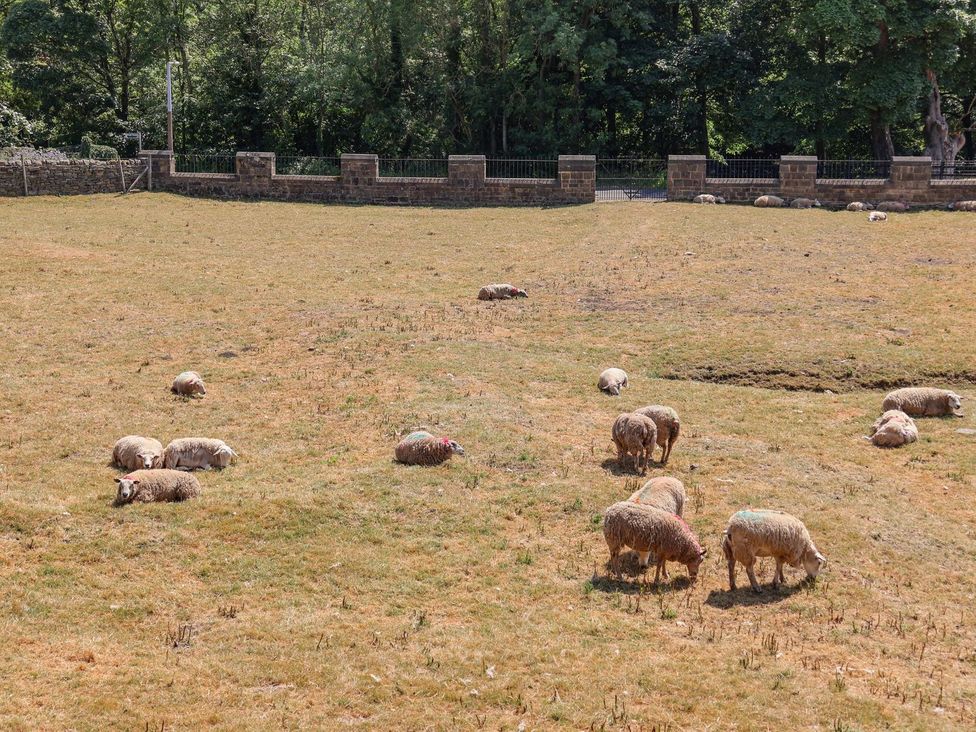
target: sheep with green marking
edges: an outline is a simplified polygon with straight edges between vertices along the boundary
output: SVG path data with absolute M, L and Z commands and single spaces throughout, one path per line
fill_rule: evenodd
M 731 517 L 722 542 L 723 553 L 728 563 L 730 590 L 736 590 L 735 569 L 737 562 L 744 565 L 752 588 L 757 594 L 762 592 L 755 575 L 754 566 L 757 557 L 774 557 L 777 564 L 773 580 L 774 589 L 784 582 L 783 564 L 806 570 L 808 578 L 815 578 L 827 561 L 814 544 L 807 529 L 801 520 L 783 511 L 760 509 L 748 509 L 737 512 Z

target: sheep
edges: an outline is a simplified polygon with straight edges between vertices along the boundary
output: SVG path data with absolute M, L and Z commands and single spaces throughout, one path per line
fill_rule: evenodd
M 612 427 L 612 439 L 617 448 L 618 462 L 622 467 L 626 457 L 634 453 L 635 470 L 645 472 L 656 442 L 657 429 L 653 419 L 643 415 L 625 413 L 618 416 Z
M 904 212 L 908 211 L 910 206 L 908 202 L 902 201 L 881 201 L 876 207 L 877 211 L 882 212 Z
M 520 297 L 527 297 L 526 291 L 515 287 L 509 284 L 492 284 L 481 287 L 478 293 L 478 299 L 486 301 L 491 300 L 505 300 Z
M 797 209 L 819 208 L 822 206 L 819 200 L 815 199 L 804 198 L 800 197 L 793 200 L 790 204 L 790 208 Z
M 918 438 L 917 426 L 912 418 L 900 410 L 887 410 L 872 426 L 871 434 L 862 438 L 879 447 L 888 447 L 892 448 L 899 447 L 915 442 Z
M 622 369 L 616 368 L 606 368 L 600 375 L 598 381 L 598 388 L 608 394 L 614 396 L 619 396 L 620 389 L 629 385 L 628 375 Z
M 181 396 L 206 395 L 206 388 L 202 378 L 197 372 L 191 371 L 187 371 L 181 373 L 175 378 L 171 387 L 171 392 Z
M 893 391 L 886 396 L 883 401 L 883 411 L 894 410 L 900 410 L 912 417 L 937 417 L 953 415 L 959 417 L 963 416 L 961 403 L 962 397 L 952 391 L 929 387 L 908 387 Z
M 887 215 L 885 212 L 877 211 L 873 211 L 869 213 L 868 220 L 870 222 L 882 222 L 887 221 Z
M 686 498 L 686 493 L 683 483 L 677 478 L 662 476 L 649 480 L 629 497 L 628 501 L 661 509 L 679 516 L 683 516 L 683 509 Z
M 764 195 L 757 198 L 754 203 L 754 207 L 783 207 L 785 203 L 784 199 L 773 195 Z
M 967 201 L 960 201 L 950 204 L 950 210 L 969 212 L 976 212 L 976 200 L 969 200 Z
M 395 449 L 395 458 L 397 462 L 412 465 L 431 466 L 438 465 L 448 460 L 455 454 L 464 456 L 465 452 L 462 446 L 455 441 L 445 437 L 436 437 L 425 431 L 417 431 L 408 435 L 399 442 Z
M 165 468 L 187 471 L 198 469 L 208 470 L 212 467 L 222 469 L 228 466 L 237 453 L 224 442 L 218 439 L 197 437 L 190 437 L 177 439 L 170 442 L 165 449 L 163 463 Z
M 150 470 L 137 470 L 115 480 L 118 484 L 117 493 L 114 505 L 119 506 L 134 502 L 148 503 L 155 502 L 176 502 L 199 496 L 201 492 L 201 487 L 196 477 L 183 471 L 164 469 L 152 469 Z
M 163 467 L 163 446 L 158 440 L 134 435 L 130 435 L 119 439 L 115 444 L 113 450 L 113 464 L 128 470 L 159 468 Z
M 654 421 L 657 428 L 657 445 L 662 448 L 661 466 L 666 465 L 670 457 L 671 451 L 678 438 L 680 429 L 680 422 L 677 412 L 670 407 L 659 405 L 652 405 L 635 410 L 635 413 L 649 417 Z
M 692 530 L 682 518 L 665 510 L 628 501 L 621 501 L 607 508 L 604 514 L 603 532 L 610 554 L 608 569 L 611 573 L 616 568 L 618 577 L 623 577 L 617 560 L 622 547 L 630 547 L 638 553 L 640 569 L 647 570 L 650 555 L 654 555 L 656 567 L 655 584 L 662 576 L 669 578 L 666 567 L 666 561 L 677 561 L 686 565 L 692 584 L 696 580 L 700 565 L 707 553 Z
M 709 194 L 700 194 L 694 198 L 694 202 L 698 204 L 725 204 L 725 199 L 721 196 Z
M 862 212 L 875 210 L 872 204 L 865 202 L 852 202 L 847 205 L 846 210 L 852 212 Z
M 730 518 L 722 544 L 723 553 L 728 563 L 730 591 L 736 590 L 735 569 L 737 561 L 744 564 L 753 592 L 762 593 L 754 572 L 755 557 L 770 556 L 775 557 L 776 569 L 773 580 L 774 588 L 784 581 L 783 564 L 805 569 L 809 578 L 815 578 L 827 561 L 814 544 L 804 524 L 798 519 L 783 511 L 760 509 L 748 509 L 737 512 Z

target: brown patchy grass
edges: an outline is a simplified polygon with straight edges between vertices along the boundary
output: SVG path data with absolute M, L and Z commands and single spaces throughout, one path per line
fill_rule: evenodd
M 918 213 L 871 226 L 861 214 L 678 205 L 602 205 L 552 210 L 442 210 L 220 202 L 145 195 L 0 201 L 0 537 L 2 557 L 0 728 L 7 729 L 394 729 L 729 729 L 959 729 L 976 724 L 974 597 L 976 441 L 955 431 L 973 420 L 922 420 L 920 442 L 900 451 L 879 451 L 860 439 L 879 410 L 884 386 L 921 381 L 950 384 L 974 400 L 974 235 L 964 214 Z M 608 428 L 619 411 L 654 402 L 673 404 L 684 420 L 669 470 L 695 493 L 687 517 L 711 552 L 696 586 L 607 581 L 600 513 L 636 484 L 613 468 Z M 729 514 L 747 505 L 785 508 L 803 518 L 831 564 L 820 582 L 764 594 L 728 593 L 718 540 Z M 234 468 L 201 475 L 205 496 L 185 504 L 111 508 L 116 473 L 106 465 L 114 439 L 125 434 L 221 436 L 242 454 Z M 420 425 L 459 439 L 469 454 L 436 469 L 405 468 L 390 462 L 397 435 Z M 210 391 L 204 400 L 182 401 L 166 391 L 173 374 L 190 367 L 203 373 Z M 481 283 L 507 280 L 529 288 L 529 300 L 489 305 L 473 299 Z M 609 364 L 628 369 L 632 386 L 617 400 L 597 392 L 595 378 Z

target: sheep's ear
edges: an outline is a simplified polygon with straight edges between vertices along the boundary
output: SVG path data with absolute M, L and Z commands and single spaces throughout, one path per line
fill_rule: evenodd
M 122 479 L 117 477 L 113 479 L 116 483 L 120 483 Z
M 137 485 L 141 484 L 141 480 L 137 479 L 132 481 L 134 485 Z
M 701 553 L 700 551 L 700 556 L 703 557 L 707 555 L 707 548 L 702 548 Z

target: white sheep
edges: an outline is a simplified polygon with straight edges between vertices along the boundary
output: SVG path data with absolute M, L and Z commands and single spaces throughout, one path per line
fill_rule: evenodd
M 175 378 L 171 387 L 171 392 L 181 396 L 206 395 L 206 388 L 202 378 L 197 372 L 191 371 L 187 371 L 181 373 Z
M 403 464 L 429 466 L 438 465 L 448 460 L 455 454 L 463 456 L 465 452 L 462 446 L 457 442 L 446 437 L 436 437 L 425 431 L 416 431 L 403 438 L 395 448 L 395 460 Z
M 961 403 L 962 397 L 953 391 L 929 387 L 907 387 L 890 392 L 883 400 L 883 411 L 899 410 L 912 417 L 922 417 L 963 416 Z
M 894 409 L 887 411 L 875 421 L 870 435 L 862 438 L 879 447 L 900 447 L 917 441 L 918 437 L 917 427 L 913 419 L 905 413 L 899 410 Z
M 618 457 L 618 463 L 623 467 L 626 456 L 634 454 L 635 469 L 646 473 L 647 464 L 651 457 L 656 441 L 657 428 L 653 420 L 643 415 L 633 414 L 622 414 L 617 417 L 612 427 L 612 439 L 617 449 Z
M 873 211 L 869 213 L 868 220 L 870 222 L 882 222 L 887 221 L 888 216 L 885 212 L 877 211 Z
M 186 500 L 200 495 L 201 487 L 195 476 L 182 471 L 163 469 L 153 469 L 149 470 L 137 470 L 115 480 L 118 484 L 115 506 L 119 506 L 134 502 L 148 503 L 153 502 L 172 502 Z
M 517 288 L 510 284 L 490 284 L 480 288 L 478 295 L 478 300 L 505 300 L 517 297 L 528 297 L 525 290 Z
M 673 477 L 661 476 L 649 480 L 629 497 L 628 501 L 661 509 L 679 516 L 683 516 L 683 508 L 687 497 L 684 485 L 681 481 Z
M 607 393 L 614 396 L 619 396 L 621 388 L 628 386 L 629 382 L 626 372 L 618 368 L 606 368 L 600 375 L 598 381 L 598 388 Z
M 680 428 L 680 420 L 678 414 L 673 408 L 661 405 L 652 405 L 635 410 L 635 413 L 649 417 L 654 421 L 657 429 L 657 445 L 662 448 L 661 466 L 666 465 L 670 457 L 671 451 L 679 436 Z
M 950 204 L 950 210 L 969 212 L 976 212 L 976 200 L 967 200 L 965 201 L 960 201 Z
M 725 199 L 721 196 L 709 194 L 700 194 L 694 198 L 694 202 L 698 204 L 709 204 L 707 205 L 721 204 L 725 204 Z
M 163 446 L 158 440 L 134 435 L 130 435 L 119 439 L 115 444 L 113 450 L 113 463 L 124 469 L 131 470 L 161 468 L 163 464 Z
M 222 469 L 228 466 L 237 453 L 224 442 L 218 439 L 198 437 L 177 438 L 168 444 L 164 452 L 164 468 L 188 471 L 198 469 L 208 470 L 213 467 Z
M 747 509 L 736 513 L 731 517 L 723 539 L 722 548 L 728 564 L 730 590 L 736 590 L 735 575 L 736 561 L 744 565 L 753 590 L 760 594 L 761 589 L 755 577 L 754 566 L 757 557 L 771 556 L 775 558 L 776 568 L 773 580 L 774 588 L 784 581 L 783 564 L 805 569 L 809 578 L 816 578 L 827 560 L 817 549 L 803 523 L 793 516 L 782 511 L 759 509 Z
M 822 205 L 819 200 L 800 197 L 792 200 L 789 206 L 794 209 L 801 209 L 820 208 Z
M 754 202 L 755 207 L 782 207 L 786 204 L 783 198 L 773 195 L 764 195 L 757 198 Z
M 905 201 L 882 201 L 876 206 L 876 210 L 880 212 L 905 212 L 909 210 L 910 204 Z
M 644 570 L 648 567 L 650 556 L 654 556 L 656 567 L 655 582 L 659 581 L 662 574 L 668 579 L 666 561 L 679 561 L 687 566 L 691 582 L 696 580 L 699 568 L 707 552 L 687 523 L 677 515 L 657 508 L 628 501 L 621 501 L 607 508 L 604 515 L 603 531 L 610 553 L 608 568 L 611 573 L 616 568 L 618 577 L 622 577 L 618 560 L 621 549 L 628 546 L 638 553 L 640 569 Z
M 875 210 L 872 204 L 865 202 L 852 202 L 847 205 L 846 210 L 852 212 L 862 212 Z

